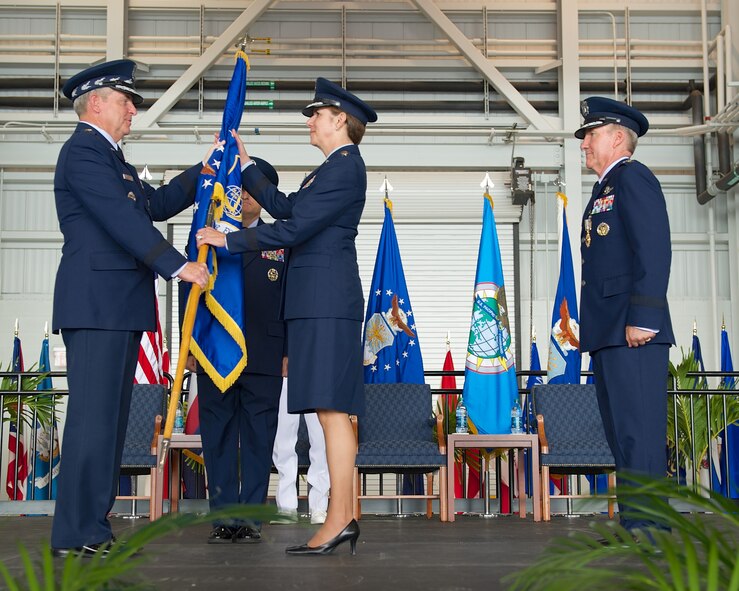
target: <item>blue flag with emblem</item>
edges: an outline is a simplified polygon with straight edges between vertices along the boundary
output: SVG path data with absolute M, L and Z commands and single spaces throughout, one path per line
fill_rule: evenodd
M 363 342 L 364 346 L 364 383 L 424 383 L 423 362 L 411 304 L 405 278 L 392 216 L 392 202 L 385 198 L 384 220 L 379 242 L 366 312 Z
M 208 375 L 221 391 L 228 389 L 237 379 L 247 364 L 247 353 L 243 327 L 243 285 L 241 257 L 230 255 L 225 248 L 210 248 L 207 262 L 211 276 L 210 283 L 199 303 L 192 336 L 191 351 Z M 194 237 L 197 230 L 207 224 L 211 207 L 213 211 L 212 226 L 224 233 L 241 230 L 241 165 L 236 142 L 229 130 L 239 128 L 246 92 L 247 56 L 239 50 L 236 56 L 236 63 L 228 91 L 223 114 L 220 139 L 225 141 L 225 145 L 214 151 L 200 176 L 188 246 L 188 259 L 197 260 L 197 248 Z
M 33 492 L 31 498 L 35 500 L 43 500 L 56 499 L 57 481 L 59 470 L 60 453 L 58 438 L 58 426 L 55 419 L 52 425 L 45 427 L 37 420 L 36 425 L 36 432 L 35 455 L 31 474 L 29 475 L 28 490 Z M 49 340 L 47 335 L 42 342 L 38 368 L 38 372 L 49 372 L 51 369 L 49 355 Z M 53 389 L 51 377 L 46 377 L 38 383 L 36 389 L 40 391 Z
M 548 383 L 557 384 L 580 384 L 581 356 L 579 345 L 579 316 L 576 295 L 573 264 L 566 215 L 567 198 L 564 194 L 557 192 L 560 245 L 560 269 L 552 316 L 547 373 Z
M 511 409 L 518 394 L 515 370 L 515 362 L 507 306 L 500 250 L 493 209 L 493 198 L 486 191 L 483 202 L 483 218 L 476 273 L 470 331 L 466 358 L 463 397 L 467 410 L 472 432 L 487 434 L 509 433 Z

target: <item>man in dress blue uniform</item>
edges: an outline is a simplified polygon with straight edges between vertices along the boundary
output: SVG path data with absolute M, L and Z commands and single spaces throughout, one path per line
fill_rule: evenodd
M 650 123 L 643 114 L 629 105 L 608 98 L 592 97 L 582 102 L 583 126 L 575 132 L 586 158 L 586 165 L 600 177 L 584 212 L 581 236 L 582 273 L 580 320 L 580 342 L 582 351 L 589 351 L 592 358 L 596 389 L 607 438 L 615 459 L 618 483 L 629 473 L 641 474 L 660 479 L 666 476 L 666 429 L 668 354 L 674 340 L 666 294 L 668 286 L 671 261 L 670 231 L 665 199 L 658 181 L 647 167 L 631 158 L 639 137 L 647 132 Z M 653 527 L 655 523 L 630 517 L 627 506 L 620 502 L 620 522 L 629 531 Z
M 266 500 L 272 463 L 272 451 L 277 428 L 279 404 L 283 378 L 287 371 L 287 348 L 284 323 L 280 318 L 281 289 L 284 276 L 284 249 L 245 252 L 242 256 L 244 292 L 244 329 L 248 358 L 246 367 L 233 386 L 222 392 L 200 367 L 197 374 L 201 433 L 209 490 L 209 502 L 211 509 L 237 504 L 263 504 Z M 207 543 L 253 543 L 261 541 L 260 524 L 253 522 L 215 522 Z M 242 227 L 250 228 L 265 224 L 260 218 L 261 206 L 246 191 L 242 189 Z M 265 160 L 253 158 L 258 168 L 273 185 L 278 186 L 279 178 L 274 168 Z
M 156 330 L 154 281 L 155 272 L 167 279 L 174 277 L 205 287 L 209 276 L 206 265 L 189 262 L 153 227 L 152 220 L 165 220 L 193 204 L 201 162 L 187 170 L 169 184 L 156 190 L 140 180 L 134 167 L 126 163 L 118 143 L 130 130 L 132 118 L 142 100 L 134 85 L 135 62 L 118 60 L 94 66 L 68 79 L 61 92 L 71 100 L 81 122 L 59 153 L 54 182 L 57 213 L 64 242 L 54 292 L 53 332 L 61 332 L 66 347 L 69 396 L 63 442 L 63 456 L 51 540 L 55 556 L 106 554 L 114 537 L 107 517 L 115 498 L 141 332 Z

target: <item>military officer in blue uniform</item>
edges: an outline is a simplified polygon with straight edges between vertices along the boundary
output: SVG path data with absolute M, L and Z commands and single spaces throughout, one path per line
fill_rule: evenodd
M 655 176 L 647 167 L 631 158 L 639 138 L 647 132 L 650 123 L 642 113 L 627 104 L 603 97 L 591 97 L 582 102 L 583 126 L 575 132 L 586 158 L 586 165 L 599 176 L 583 215 L 581 235 L 582 274 L 580 313 L 580 342 L 582 351 L 589 351 L 592 358 L 596 389 L 607 438 L 615 458 L 618 482 L 625 483 L 624 474 L 637 473 L 659 479 L 666 477 L 666 429 L 668 354 L 674 339 L 667 299 L 671 260 L 670 230 L 664 195 Z M 629 508 L 620 501 L 620 522 L 628 530 L 646 529 L 656 525 L 650 521 L 629 517 Z
M 167 279 L 174 277 L 204 286 L 209 278 L 206 265 L 187 261 L 153 226 L 152 221 L 165 220 L 193 204 L 201 162 L 187 170 L 166 186 L 155 189 L 140 180 L 134 167 L 126 163 L 118 143 L 130 131 L 131 121 L 143 99 L 134 85 L 135 63 L 127 59 L 98 64 L 68 79 L 61 92 L 72 101 L 80 122 L 59 153 L 54 182 L 57 215 L 64 240 L 55 286 L 53 310 L 53 331 L 61 332 L 66 347 L 69 396 L 63 440 L 63 452 L 51 541 L 56 556 L 105 554 L 114 538 L 107 517 L 115 498 L 141 332 L 156 330 L 154 280 L 157 273 Z
M 232 254 L 278 248 L 289 248 L 284 293 L 284 309 L 289 345 L 288 412 L 317 412 L 325 436 L 331 495 L 325 523 L 306 544 L 286 548 L 289 554 L 328 554 L 347 540 L 353 552 L 360 531 L 353 518 L 352 501 L 353 472 L 356 447 L 349 414 L 362 414 L 364 408 L 361 330 L 364 310 L 363 293 L 359 276 L 355 240 L 366 197 L 366 168 L 358 147 L 368 123 L 378 120 L 375 111 L 362 100 L 329 80 L 317 78 L 314 100 L 304 108 L 311 144 L 319 148 L 325 156 L 324 162 L 304 179 L 298 191 L 287 196 L 279 191 L 251 160 L 237 134 L 243 170 L 243 186 L 278 222 L 223 235 L 210 227 L 198 231 L 200 243 L 226 246 Z
M 287 371 L 287 354 L 284 323 L 280 317 L 281 286 L 284 280 L 285 249 L 266 249 L 242 254 L 244 294 L 244 329 L 248 359 L 246 367 L 233 386 L 222 392 L 201 368 L 197 372 L 200 426 L 209 490 L 209 502 L 211 509 L 237 504 L 263 504 L 266 500 L 272 463 L 272 451 L 277 428 L 279 404 L 283 378 Z M 253 543 L 261 541 L 260 524 L 255 522 L 215 522 L 207 543 Z M 243 189 L 242 194 L 242 224 L 244 228 L 256 228 L 265 224 L 260 218 L 261 206 Z M 275 188 L 279 182 L 278 174 L 268 162 L 255 157 L 256 167 Z

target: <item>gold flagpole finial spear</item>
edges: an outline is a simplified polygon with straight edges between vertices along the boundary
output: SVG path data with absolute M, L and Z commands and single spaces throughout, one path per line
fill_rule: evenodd
M 697 334 L 697 319 L 694 319 L 693 326 L 693 336 L 696 336 Z
M 534 326 L 532 325 L 531 337 L 532 343 L 536 343 L 536 330 Z
M 380 192 L 384 192 L 383 200 L 386 207 L 390 210 L 391 216 L 393 211 L 393 204 L 389 197 L 389 192 L 393 190 L 392 185 L 388 182 L 387 175 L 385 174 L 383 183 L 379 189 Z
M 722 331 L 726 329 L 725 318 L 724 314 L 723 316 L 722 314 L 722 325 L 721 327 Z
M 450 335 L 450 331 L 447 331 L 446 336 L 445 342 L 447 349 L 447 351 L 450 351 L 451 347 Z
M 14 333 L 14 337 L 18 337 L 19 333 L 19 321 L 17 317 L 15 320 Z
M 48 321 L 45 322 L 44 333 L 44 338 L 47 339 L 49 338 L 48 325 Z

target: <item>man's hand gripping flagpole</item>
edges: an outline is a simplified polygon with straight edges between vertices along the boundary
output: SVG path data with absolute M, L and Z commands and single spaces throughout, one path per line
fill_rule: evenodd
M 192 335 L 199 300 L 203 289 L 195 282 L 191 287 L 186 306 L 182 326 L 182 332 L 177 366 L 172 388 L 170 394 L 170 398 L 159 457 L 158 466 L 159 470 L 163 470 L 169 449 L 173 430 L 176 411 L 181 396 L 187 360 L 189 354 Z M 211 199 L 207 216 L 206 226 L 209 227 L 213 224 L 214 212 L 221 202 L 215 196 Z M 210 246 L 203 243 L 198 249 L 197 263 L 206 263 Z

